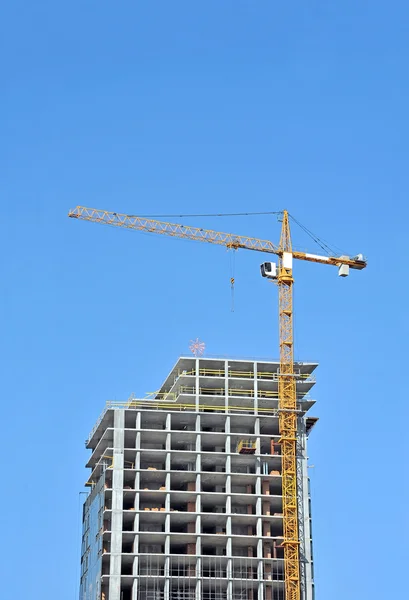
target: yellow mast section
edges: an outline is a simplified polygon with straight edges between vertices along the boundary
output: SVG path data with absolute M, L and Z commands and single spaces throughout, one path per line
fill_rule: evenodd
M 296 447 L 297 437 L 297 420 L 296 381 L 294 375 L 293 320 L 293 299 L 292 250 L 288 213 L 284 210 L 280 243 L 280 251 L 278 274 L 279 298 L 279 338 L 280 348 L 279 399 L 278 405 L 279 411 L 279 429 L 282 454 L 282 491 L 283 513 L 283 533 L 285 584 L 285 594 L 286 600 L 300 600 L 299 531 L 298 526 L 297 467 Z

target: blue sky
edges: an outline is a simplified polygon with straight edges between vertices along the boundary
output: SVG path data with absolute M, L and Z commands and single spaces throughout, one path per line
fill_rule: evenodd
M 314 413 L 321 418 L 310 443 L 317 598 L 375 600 L 400 595 L 407 556 L 407 407 L 404 378 L 407 351 L 408 103 L 409 10 L 406 1 L 274 2 L 270 0 L 117 2 L 16 0 L 0 6 L 1 87 L 0 166 L 2 285 L 3 446 L 2 555 L 4 599 L 71 600 L 78 598 L 79 546 L 79 494 L 86 479 L 84 441 L 107 400 L 125 400 L 132 391 L 139 396 L 156 389 L 194 336 L 205 340 L 209 354 L 278 357 L 277 292 L 258 273 L 264 256 L 242 251 L 235 256 L 235 313 L 230 310 L 231 256 L 221 248 L 101 227 L 67 219 L 67 210 L 78 204 L 134 214 L 207 213 L 287 210 L 314 232 L 347 253 L 366 253 L 370 267 L 341 280 L 334 269 L 302 263 L 295 266 L 296 357 L 320 361 Z M 190 219 L 186 223 L 277 240 L 280 226 L 274 216 Z M 318 250 L 299 229 L 293 228 L 294 246 Z

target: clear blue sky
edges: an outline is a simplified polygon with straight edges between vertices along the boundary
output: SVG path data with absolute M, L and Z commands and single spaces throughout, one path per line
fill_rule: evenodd
M 346 252 L 367 254 L 370 268 L 341 280 L 334 269 L 302 263 L 296 266 L 296 354 L 299 359 L 320 361 L 314 413 L 321 418 L 310 443 L 317 600 L 381 600 L 402 595 L 408 555 L 407 487 L 407 404 L 404 375 L 407 367 L 408 305 L 407 263 L 409 127 L 408 2 L 230 0 L 134 2 L 16 0 L 2 3 L 0 10 L 1 85 L 0 149 L 2 334 L 1 339 L 3 437 L 2 518 L 2 598 L 15 600 L 77 600 L 79 543 L 79 494 L 86 479 L 84 441 L 107 400 L 154 391 L 193 337 L 203 338 L 210 354 L 277 356 L 277 293 L 258 273 L 263 256 L 244 251 L 236 255 L 236 311 L 230 312 L 230 255 L 220 248 L 112 229 L 67 219 L 67 210 L 79 204 L 135 214 L 239 212 L 287 209 L 307 227 Z M 191 224 L 278 240 L 279 227 L 274 217 L 228 218 L 188 219 Z M 294 245 L 317 250 L 299 230 L 293 229 Z

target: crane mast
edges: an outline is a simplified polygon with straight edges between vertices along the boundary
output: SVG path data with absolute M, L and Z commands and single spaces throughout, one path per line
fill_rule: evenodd
M 279 290 L 279 326 L 280 368 L 278 385 L 279 395 L 279 429 L 282 459 L 283 542 L 284 554 L 285 594 L 286 600 L 301 600 L 301 592 L 297 481 L 297 419 L 296 380 L 294 372 L 293 322 L 293 258 L 311 262 L 336 266 L 340 268 L 340 275 L 347 276 L 349 268 L 360 270 L 366 268 L 366 262 L 362 254 L 355 257 L 343 256 L 322 256 L 292 250 L 292 246 L 288 212 L 284 210 L 282 214 L 282 224 L 280 242 L 278 246 L 269 241 L 246 236 L 241 236 L 172 223 L 163 222 L 146 218 L 78 206 L 69 212 L 69 217 L 103 224 L 215 244 L 234 249 L 240 248 L 278 255 L 278 268 L 276 276 L 264 275 L 277 282 Z
M 284 211 L 283 215 L 280 242 L 281 253 L 279 257 L 278 271 L 279 303 L 279 334 L 280 356 L 279 389 L 279 427 L 282 461 L 283 532 L 284 559 L 286 600 L 300 600 L 300 575 L 297 488 L 296 450 L 297 430 L 296 381 L 294 375 L 293 318 L 293 289 L 292 262 L 292 248 L 288 212 Z

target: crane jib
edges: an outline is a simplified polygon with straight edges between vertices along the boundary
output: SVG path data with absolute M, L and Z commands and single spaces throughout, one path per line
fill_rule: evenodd
M 244 249 L 278 255 L 282 257 L 283 251 L 281 247 L 274 244 L 270 241 L 248 236 L 243 236 L 184 225 L 154 220 L 141 217 L 85 207 L 79 206 L 69 211 L 68 217 L 75 218 L 103 224 L 176 237 L 215 244 L 224 246 L 231 249 Z M 366 267 L 366 261 L 360 257 L 352 258 L 347 256 L 331 257 L 296 251 L 292 251 L 294 259 L 336 266 L 347 265 L 354 269 L 360 270 Z

